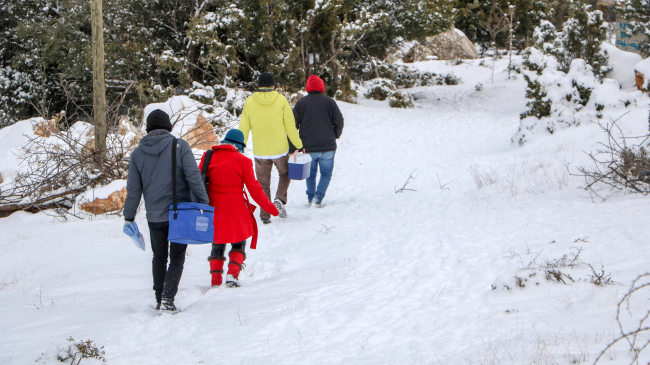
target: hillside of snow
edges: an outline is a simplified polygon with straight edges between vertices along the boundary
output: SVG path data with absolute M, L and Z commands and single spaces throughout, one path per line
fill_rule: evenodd
M 535 136 L 521 148 L 510 140 L 519 131 L 519 114 L 526 110 L 525 83 L 521 75 L 507 81 L 507 60 L 497 61 L 493 80 L 491 64 L 477 60 L 455 65 L 442 61 L 428 61 L 412 65 L 423 71 L 454 74 L 462 79 L 461 85 L 420 87 L 410 91 L 427 96 L 417 100 L 413 109 L 391 109 L 387 103 L 360 98 L 357 105 L 338 102 L 346 122 L 339 144 L 333 178 L 322 209 L 308 208 L 304 181 L 291 182 L 286 219 L 274 218 L 271 225 L 261 226 L 258 250 L 249 250 L 239 289 L 209 289 L 208 246 L 190 246 L 176 302 L 181 314 L 157 316 L 151 278 L 151 251 L 139 252 L 122 232 L 122 219 L 103 216 L 61 223 L 44 214 L 15 213 L 0 222 L 0 364 L 58 364 L 57 353 L 68 344 L 66 339 L 91 340 L 104 348 L 107 364 L 533 364 L 591 363 L 617 333 L 614 317 L 617 303 L 633 279 L 646 271 L 650 249 L 645 221 L 650 207 L 649 198 L 634 194 L 619 194 L 602 203 L 591 199 L 575 169 L 590 162 L 584 151 L 594 151 L 606 137 L 595 122 Z M 580 261 L 606 271 L 619 284 L 599 286 L 590 283 L 590 272 L 584 266 L 566 270 L 576 282 L 547 281 L 539 265 L 578 252 Z M 627 113 L 619 123 L 627 135 L 647 134 L 649 97 L 635 93 L 636 104 L 603 110 L 603 122 Z M 626 365 L 631 360 L 624 347 L 608 353 L 601 363 Z M 135 219 L 149 241 L 144 211 Z M 81 364 L 102 363 L 85 358 Z M 515 277 L 526 279 L 521 288 Z

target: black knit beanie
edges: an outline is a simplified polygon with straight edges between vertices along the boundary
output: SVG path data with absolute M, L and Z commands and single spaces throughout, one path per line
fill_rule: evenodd
M 271 87 L 275 86 L 274 78 L 272 74 L 270 73 L 265 72 L 260 74 L 258 81 L 258 87 L 262 88 L 267 87 Z
M 146 124 L 146 129 L 147 133 L 151 132 L 151 131 L 159 129 L 163 129 L 171 132 L 173 128 L 167 113 L 159 109 L 156 109 L 150 113 L 147 117 Z

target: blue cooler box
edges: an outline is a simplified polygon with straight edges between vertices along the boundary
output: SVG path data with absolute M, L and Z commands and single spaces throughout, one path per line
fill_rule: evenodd
M 169 218 L 169 226 L 168 241 L 183 244 L 205 244 L 214 242 L 214 227 L 213 223 L 214 213 L 214 208 L 208 205 L 192 202 L 177 203 L 176 219 L 174 213 L 173 205 L 170 205 Z
M 307 179 L 310 175 L 311 157 L 307 154 L 300 154 L 296 156 L 296 160 L 294 162 L 294 156 L 289 156 L 289 180 L 303 180 Z

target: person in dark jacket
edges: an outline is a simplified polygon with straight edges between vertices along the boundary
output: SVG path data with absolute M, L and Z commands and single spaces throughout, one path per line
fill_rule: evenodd
M 312 158 L 310 176 L 306 179 L 308 204 L 315 203 L 318 208 L 322 207 L 322 202 L 331 180 L 337 146 L 336 140 L 341 136 L 344 125 L 344 119 L 335 101 L 331 98 L 323 94 L 325 90 L 324 80 L 313 74 L 307 81 L 306 88 L 308 95 L 300 99 L 296 104 L 293 110 L 297 128 L 305 150 Z M 319 168 L 321 177 L 316 186 L 316 175 Z
M 171 153 L 173 140 L 177 141 L 177 164 L 176 175 L 177 185 L 176 192 L 178 202 L 192 202 L 192 192 L 199 203 L 210 204 L 200 173 L 190 146 L 183 139 L 177 139 L 171 134 L 172 126 L 168 115 L 163 110 L 154 110 L 147 117 L 146 136 L 141 139 L 139 145 L 133 152 L 131 156 L 127 181 L 127 195 L 123 212 L 126 226 L 134 221 L 143 194 L 153 254 L 152 268 L 153 278 L 153 286 L 157 303 L 156 310 L 161 309 L 173 313 L 177 312 L 174 302 L 183 269 L 187 245 L 167 241 L 169 226 L 169 208 L 173 201 L 172 182 L 172 158 Z M 166 266 L 169 255 L 169 267 Z

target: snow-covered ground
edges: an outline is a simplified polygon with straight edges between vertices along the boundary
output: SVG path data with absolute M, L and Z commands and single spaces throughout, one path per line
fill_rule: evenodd
M 0 364 L 55 363 L 57 349 L 67 345 L 66 339 L 91 340 L 104 348 L 108 364 L 552 364 L 591 363 L 617 332 L 613 321 L 617 302 L 635 277 L 646 271 L 650 248 L 645 221 L 650 205 L 648 197 L 622 194 L 600 204 L 579 188 L 584 181 L 571 175 L 604 136 L 595 123 L 537 136 L 522 147 L 512 144 L 526 100 L 524 79 L 506 81 L 506 59 L 498 62 L 493 83 L 491 71 L 477 60 L 454 66 L 440 60 L 413 65 L 423 70 L 444 73 L 452 71 L 464 81 L 461 85 L 417 88 L 429 94 L 412 109 L 392 109 L 384 102 L 361 99 L 358 105 L 339 103 L 346 123 L 337 154 L 334 174 L 323 209 L 307 208 L 304 182 L 291 183 L 287 217 L 261 227 L 258 250 L 249 250 L 241 288 L 209 290 L 208 246 L 190 246 L 176 304 L 184 311 L 176 316 L 157 316 L 151 286 L 151 251 L 139 252 L 122 232 L 122 220 L 116 217 L 99 217 L 60 223 L 43 214 L 16 213 L 0 221 Z M 546 281 L 543 271 L 518 271 L 535 259 L 539 264 L 574 252 L 581 247 L 580 259 L 600 270 L 601 264 L 619 285 L 599 287 L 591 284 L 584 268 L 566 271 L 577 281 L 570 285 Z M 644 103 L 626 108 L 631 111 L 621 122 L 623 129 L 637 136 L 647 131 L 648 97 L 636 97 Z M 629 357 L 623 349 L 606 355 L 606 364 L 629 364 Z M 604 110 L 604 120 L 624 114 L 626 109 Z M 515 285 L 515 275 L 528 279 L 524 288 Z M 148 239 L 142 211 L 136 220 Z M 413 172 L 406 191 L 395 194 Z

